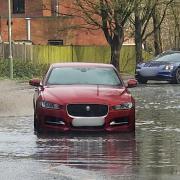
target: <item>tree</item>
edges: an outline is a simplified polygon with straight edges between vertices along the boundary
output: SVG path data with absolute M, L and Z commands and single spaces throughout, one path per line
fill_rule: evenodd
M 135 40 L 136 58 L 136 63 L 142 62 L 143 60 L 142 54 L 142 50 L 143 38 L 146 32 L 146 30 L 147 28 L 152 15 L 153 10 L 155 5 L 154 1 L 150 0 L 145 0 L 140 2 L 136 0 L 135 8 L 134 13 L 134 18 L 130 21 L 134 24 L 135 32 Z
M 162 52 L 162 48 L 161 37 L 161 26 L 159 25 L 160 23 L 160 16 L 159 11 L 157 7 L 158 6 L 155 6 L 152 12 L 153 25 L 154 33 L 153 32 L 154 36 L 154 52 L 155 50 L 154 55 L 156 56 Z
M 89 0 L 74 0 L 75 2 L 76 7 L 78 8 L 81 13 L 81 18 L 83 18 L 86 23 L 92 28 L 98 28 L 102 30 L 109 45 L 110 45 L 111 51 L 111 64 L 113 64 L 119 71 L 120 67 L 119 61 L 120 57 L 120 52 L 124 39 L 124 27 L 133 11 L 135 6 L 134 7 L 135 0 L 93 0 L 95 1 Z
M 174 1 L 171 5 L 171 10 L 173 18 L 172 18 L 174 22 L 174 49 L 179 50 L 180 50 L 180 20 L 179 22 L 180 16 L 180 2 L 178 1 Z
M 154 35 L 154 54 L 155 56 L 161 53 L 162 51 L 162 46 L 161 31 L 161 27 L 162 23 L 166 17 L 167 16 L 167 12 L 169 7 L 173 2 L 175 0 L 156 0 L 157 3 L 156 4 L 155 9 L 154 7 L 152 15 L 153 23 L 153 31 L 152 31 Z M 165 8 L 162 8 L 163 7 Z
M 135 34 L 136 57 L 136 63 L 142 62 L 143 61 L 142 52 L 142 44 L 146 42 L 147 38 L 153 34 L 154 34 L 154 43 L 155 55 L 159 54 L 161 52 L 160 41 L 160 27 L 164 19 L 166 14 L 167 8 L 169 5 L 173 0 L 144 0 L 140 2 L 137 0 L 136 3 L 133 16 L 134 15 L 133 19 L 132 16 L 130 19 L 133 24 L 134 24 Z M 160 5 L 161 7 L 162 14 L 161 15 L 158 13 L 158 9 Z M 150 31 L 149 27 L 153 18 L 153 23 L 152 28 Z M 147 30 L 148 28 L 148 32 Z

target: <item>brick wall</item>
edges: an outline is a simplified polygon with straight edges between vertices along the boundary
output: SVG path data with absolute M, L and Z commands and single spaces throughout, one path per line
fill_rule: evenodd
M 69 24 L 69 23 L 68 19 L 59 17 L 55 18 L 46 18 L 40 17 L 42 18 L 32 18 L 31 21 L 31 37 L 34 44 L 47 44 L 48 40 L 53 39 L 61 39 L 63 40 L 65 45 L 71 45 L 69 44 L 78 45 L 105 45 L 107 44 L 105 39 L 101 31 L 95 31 L 91 32 L 87 30 L 73 30 L 68 28 Z M 12 39 L 15 40 L 25 40 L 27 39 L 26 34 L 27 34 L 26 25 L 26 20 L 23 18 L 15 18 L 13 19 L 12 32 Z M 8 41 L 8 31 L 7 20 L 5 19 L 1 19 L 1 33 L 3 41 Z
M 0 16 L 7 16 L 8 14 L 8 2 L 7 4 L 8 0 L 0 0 Z
M 52 4 L 51 0 L 43 0 L 43 16 L 51 16 L 52 14 L 51 10 L 52 6 Z
M 32 17 L 38 16 L 42 16 L 43 14 L 43 1 L 45 4 L 49 3 L 47 2 L 52 0 L 45 0 L 47 1 L 39 0 L 25 0 L 25 14 L 12 14 L 12 16 L 19 17 L 34 16 Z M 8 15 L 8 0 L 0 0 L 0 16 L 5 17 L 9 16 Z M 11 6 L 13 5 L 11 2 Z
M 12 39 L 15 40 L 22 40 L 26 39 L 26 35 L 25 22 L 24 17 L 23 19 L 21 18 L 14 18 L 12 22 L 13 22 L 12 27 Z M 1 19 L 1 30 L 2 40 L 4 41 L 8 41 L 8 29 L 7 20 L 5 19 Z
M 107 42 L 102 31 L 103 30 L 92 30 L 84 28 L 82 28 L 82 24 L 85 24 L 83 18 L 73 17 L 74 18 L 70 18 L 68 24 L 65 25 L 69 27 L 69 31 L 67 32 L 71 35 L 71 39 L 70 37 L 68 38 L 66 43 L 68 44 L 83 45 L 107 45 Z M 60 14 L 64 15 L 68 14 L 69 15 L 73 15 L 82 16 L 81 12 L 80 12 L 76 9 L 78 8 L 74 6 L 73 1 L 74 0 L 59 0 L 59 10 Z M 78 27 L 74 29 L 74 28 L 70 29 L 72 28 L 70 27 Z M 78 28 L 79 26 L 79 30 Z
M 43 6 L 42 0 L 26 0 L 25 3 L 25 16 L 32 17 L 42 16 L 43 14 L 42 10 Z
M 31 37 L 34 44 L 47 44 L 48 40 L 52 39 L 56 40 L 61 39 L 63 40 L 65 45 L 71 45 L 69 44 L 78 45 L 106 45 L 107 43 L 102 32 L 99 30 L 94 31 L 90 31 L 86 29 L 82 29 L 72 28 L 73 27 L 78 27 L 79 23 L 83 23 L 81 19 L 63 16 L 56 17 L 56 16 L 53 17 L 50 9 L 56 5 L 56 0 L 50 1 L 52 0 L 25 0 L 25 14 L 13 14 L 12 37 L 13 40 L 23 40 L 27 39 L 26 34 L 27 34 L 26 23 L 25 17 L 31 17 Z M 8 36 L 7 15 L 8 5 L 7 0 L 1 0 L 0 5 L 0 16 L 3 16 L 0 20 L 0 33 L 2 37 L 3 41 L 8 41 Z M 73 6 L 70 2 L 73 0 L 59 0 L 59 12 L 65 14 L 72 12 L 73 14 Z M 52 1 L 55 4 L 51 4 Z

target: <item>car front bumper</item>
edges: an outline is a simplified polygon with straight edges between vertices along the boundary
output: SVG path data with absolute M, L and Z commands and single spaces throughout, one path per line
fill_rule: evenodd
M 151 70 L 143 69 L 140 69 L 136 70 L 135 78 L 137 78 L 135 79 L 143 78 L 147 80 L 156 80 L 165 81 L 169 81 L 173 80 L 174 76 L 173 71 L 164 70 L 160 70 L 154 71 L 151 72 Z
M 37 111 L 37 118 L 36 120 L 40 129 L 43 131 L 57 131 L 61 132 L 70 131 L 99 131 L 120 132 L 130 132 L 135 130 L 135 111 L 134 109 L 126 110 L 115 110 L 111 109 L 106 116 L 100 117 L 73 117 L 69 115 L 68 114 L 65 109 L 63 110 L 54 110 L 39 108 Z

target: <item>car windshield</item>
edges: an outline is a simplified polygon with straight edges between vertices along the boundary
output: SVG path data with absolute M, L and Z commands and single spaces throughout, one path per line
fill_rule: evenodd
M 47 81 L 48 86 L 49 85 L 65 85 L 78 84 L 97 85 L 104 85 L 117 86 L 122 85 L 122 83 L 117 74 L 113 68 L 86 67 L 56 67 L 58 68 L 53 68 L 51 72 Z
M 161 56 L 162 55 L 157 56 L 155 59 L 157 61 L 173 62 L 180 62 L 180 53 L 172 53 L 168 54 L 165 54 Z

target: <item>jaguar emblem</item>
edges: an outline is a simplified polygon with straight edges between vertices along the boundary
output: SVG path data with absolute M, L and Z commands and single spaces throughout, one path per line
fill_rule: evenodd
M 90 106 L 86 106 L 86 110 L 88 113 L 91 109 Z

